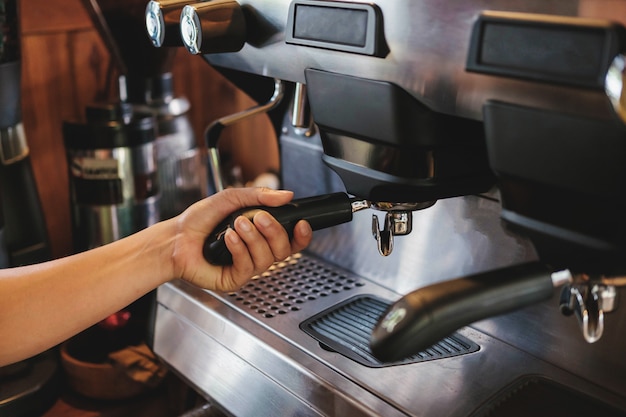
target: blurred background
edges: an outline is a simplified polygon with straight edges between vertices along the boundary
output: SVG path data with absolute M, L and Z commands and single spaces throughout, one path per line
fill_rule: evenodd
M 22 64 L 22 119 L 31 154 L 31 160 L 48 230 L 53 258 L 64 256 L 73 252 L 67 165 L 62 130 L 63 121 L 83 116 L 87 104 L 118 99 L 118 73 L 107 49 L 81 1 L 77 0 L 30 0 L 20 2 L 20 21 Z M 197 56 L 190 55 L 181 50 L 176 53 L 172 70 L 175 96 L 187 97 L 191 105 L 188 115 L 200 146 L 203 146 L 203 131 L 210 122 L 222 116 L 248 108 L 255 103 Z M 245 137 L 274 135 L 268 118 L 261 116 L 240 122 L 224 131 L 219 145 L 224 148 L 241 149 L 238 141 Z M 240 163 L 245 167 L 244 177 L 253 178 L 266 170 L 266 160 L 251 160 Z M 238 156 L 260 154 L 249 146 L 262 145 L 262 141 L 247 141 L 245 149 L 250 150 Z

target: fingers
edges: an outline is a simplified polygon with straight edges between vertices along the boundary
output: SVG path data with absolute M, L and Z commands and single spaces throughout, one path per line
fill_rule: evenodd
M 256 226 L 244 217 L 236 219 L 234 229 L 226 231 L 225 242 L 233 258 L 233 265 L 225 267 L 208 264 L 202 255 L 202 251 L 194 248 L 201 248 L 206 238 L 224 218 L 240 208 L 254 206 L 278 206 L 286 204 L 292 199 L 293 193 L 289 191 L 279 191 L 261 188 L 240 188 L 226 190 L 195 203 L 183 213 L 171 221 L 175 224 L 175 238 L 171 256 L 173 275 L 187 280 L 201 287 L 215 290 L 226 291 L 237 289 L 247 282 L 252 276 L 262 273 L 275 262 L 303 249 L 309 244 L 312 234 L 307 222 L 302 222 L 295 227 L 293 240 L 290 243 L 287 233 L 274 218 L 265 212 L 254 219 Z
M 294 253 L 302 250 L 309 244 L 312 237 L 312 231 L 308 222 L 302 220 L 297 223 L 293 232 L 294 237 L 292 242 L 289 241 L 288 234 L 276 219 L 266 212 L 262 211 L 254 215 L 253 223 L 263 236 L 273 257 L 273 261 L 279 261 L 283 260 Z
M 207 235 L 225 218 L 235 211 L 242 208 L 247 207 L 263 205 L 268 206 L 278 206 L 286 204 L 292 199 L 293 195 L 292 191 L 278 190 L 274 190 L 263 188 L 240 188 L 236 189 L 227 189 L 196 203 L 187 209 L 180 218 L 180 221 L 186 230 L 192 230 L 200 235 Z
M 277 220 L 266 212 L 262 211 L 255 215 L 253 220 L 254 224 L 263 235 L 273 256 L 273 261 L 279 261 L 284 259 L 291 254 L 291 247 L 287 233 Z
M 226 235 L 226 243 L 233 257 L 233 270 L 237 284 L 242 284 L 251 276 L 263 272 L 276 261 L 283 260 L 293 253 L 302 250 L 310 243 L 312 232 L 309 224 L 305 221 L 301 221 L 295 226 L 293 242 L 289 241 L 288 234 L 278 221 L 266 212 L 262 211 L 254 216 L 253 223 L 244 217 L 240 217 L 235 220 L 234 231 L 230 230 Z M 239 277 L 243 277 L 240 281 Z
M 241 216 L 236 219 L 234 224 L 235 230 L 248 249 L 249 257 L 254 265 L 256 270 L 264 270 L 276 261 L 284 259 L 291 254 L 291 245 L 286 231 L 273 217 L 266 212 L 261 211 L 256 214 L 251 222 L 245 217 Z
M 300 252 L 310 244 L 312 237 L 312 231 L 311 227 L 307 221 L 301 219 L 296 225 L 294 229 L 294 235 L 293 240 L 291 246 L 291 253 Z

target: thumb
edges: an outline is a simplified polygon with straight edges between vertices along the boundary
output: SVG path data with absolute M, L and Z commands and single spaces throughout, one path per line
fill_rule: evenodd
M 286 204 L 293 198 L 293 192 L 284 190 L 274 190 L 267 188 L 230 188 L 222 191 L 204 200 L 205 208 L 201 211 L 205 213 L 205 219 L 211 219 L 211 223 L 217 224 L 236 210 L 247 207 L 256 206 L 278 206 Z M 214 214 L 206 218 L 206 212 Z

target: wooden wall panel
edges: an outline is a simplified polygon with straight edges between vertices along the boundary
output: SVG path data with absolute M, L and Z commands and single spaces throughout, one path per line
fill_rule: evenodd
M 20 0 L 20 18 L 22 53 L 22 99 L 23 121 L 31 153 L 31 160 L 41 198 L 55 258 L 72 253 L 72 242 L 66 157 L 62 134 L 62 121 L 81 116 L 87 103 L 114 98 L 117 94 L 117 75 L 111 66 L 110 57 L 80 0 Z M 193 106 L 189 115 L 200 145 L 204 128 L 216 118 L 247 108 L 255 104 L 251 99 L 239 91 L 200 58 L 180 49 L 173 69 L 176 94 L 187 97 Z M 277 146 L 269 121 L 266 117 L 256 117 L 225 130 L 220 142 L 241 153 L 241 159 L 246 161 L 248 174 L 251 178 L 269 167 L 276 168 L 278 163 Z
M 92 25 L 87 12 L 80 2 L 80 0 L 19 0 L 20 4 L 21 26 L 22 34 L 27 36 L 36 33 L 64 32 L 82 29 L 91 29 Z
M 72 242 L 70 231 L 70 218 L 67 167 L 62 132 L 62 122 L 75 117 L 82 112 L 83 103 L 93 101 L 103 93 L 97 87 L 103 84 L 97 78 L 105 71 L 108 60 L 108 56 L 97 35 L 93 30 L 74 32 L 52 32 L 47 34 L 39 33 L 22 37 L 22 100 L 23 122 L 27 139 L 31 150 L 31 160 L 40 195 L 55 256 L 62 256 L 71 252 Z M 93 70 L 93 66 L 104 67 L 97 71 Z M 89 53 L 78 53 L 79 49 Z

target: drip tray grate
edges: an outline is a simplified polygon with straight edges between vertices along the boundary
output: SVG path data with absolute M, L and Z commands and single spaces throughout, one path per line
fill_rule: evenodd
M 365 366 L 372 367 L 381 367 L 422 362 L 458 356 L 478 351 L 480 346 L 457 333 L 445 338 L 428 349 L 400 362 L 386 363 L 381 362 L 373 356 L 369 347 L 370 336 L 378 320 L 390 304 L 387 302 L 371 296 L 357 296 L 316 315 L 300 324 L 300 328 L 318 341 L 324 349 L 337 352 Z
M 362 280 L 348 273 L 335 268 L 313 258 L 301 254 L 297 254 L 282 262 L 276 263 L 265 272 L 254 277 L 238 291 L 227 293 L 228 300 L 239 306 L 260 316 L 268 319 L 291 312 L 300 310 L 305 303 L 334 294 L 350 291 L 365 285 Z

